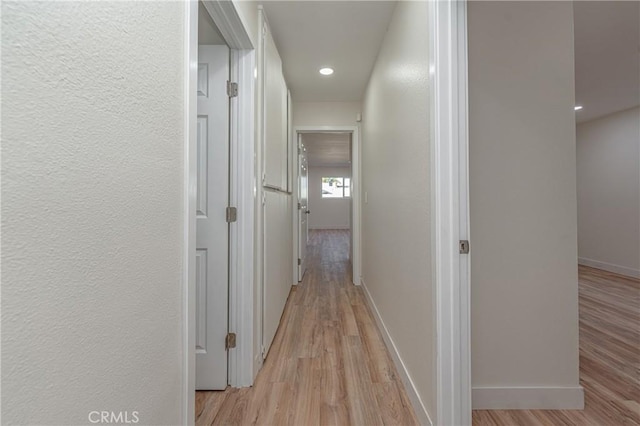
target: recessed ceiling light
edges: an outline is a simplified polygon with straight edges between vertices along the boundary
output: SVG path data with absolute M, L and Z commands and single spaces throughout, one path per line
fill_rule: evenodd
M 576 105 L 574 108 L 575 112 L 576 111 L 583 109 L 583 106 L 579 105 Z
M 334 73 L 334 70 L 331 68 L 325 67 L 327 68 L 322 68 L 319 70 L 320 74 L 325 75 L 330 75 Z

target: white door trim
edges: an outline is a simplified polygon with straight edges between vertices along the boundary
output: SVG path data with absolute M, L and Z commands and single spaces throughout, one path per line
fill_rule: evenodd
M 232 2 L 220 0 L 204 0 L 204 5 L 221 32 L 231 51 L 231 76 L 236 78 L 239 86 L 239 95 L 231 103 L 231 157 L 230 161 L 231 175 L 230 201 L 238 208 L 238 221 L 231 226 L 230 245 L 230 286 L 229 327 L 238 334 L 237 347 L 229 352 L 229 380 L 231 385 L 237 387 L 248 386 L 253 383 L 253 331 L 254 200 L 254 188 L 256 183 L 254 167 L 254 125 L 255 85 L 254 81 L 255 51 L 248 34 Z M 196 164 L 197 70 L 198 24 L 198 1 L 185 1 L 185 23 L 184 136 L 184 235 L 182 288 L 183 292 L 183 409 L 182 416 L 184 424 L 192 425 L 195 421 L 195 273 L 197 168 Z
M 183 392 L 182 413 L 183 423 L 192 426 L 195 422 L 195 316 L 195 274 L 197 175 L 197 109 L 198 3 L 194 1 L 186 1 L 185 6 L 185 43 L 184 114 L 184 173 L 183 222 L 184 226 L 182 291 L 183 295 L 183 359 L 182 388 Z
M 293 140 L 297 140 L 299 134 L 310 133 L 318 133 L 347 132 L 352 134 L 352 176 L 351 180 L 352 190 L 352 223 L 353 257 L 352 261 L 353 273 L 353 283 L 360 286 L 361 268 L 361 192 L 360 188 L 361 176 L 361 156 L 359 132 L 359 126 L 295 126 L 293 132 Z M 297 197 L 292 204 L 294 208 L 293 213 L 294 245 L 294 258 L 292 259 L 294 283 L 298 283 L 297 275 L 298 233 Z M 298 189 L 297 185 L 298 177 L 298 156 L 294 154 L 294 162 L 293 169 L 295 174 L 293 177 L 293 194 L 297 194 Z
M 210 0 L 201 0 L 205 8 L 209 13 L 228 46 L 231 49 L 254 49 L 249 35 L 241 21 L 241 19 L 235 6 L 232 1 Z
M 254 111 L 255 81 L 254 77 L 255 53 L 254 49 L 231 49 L 231 78 L 239 84 L 238 97 L 231 100 L 230 109 L 231 136 L 230 159 L 231 174 L 230 179 L 230 206 L 237 206 L 237 222 L 230 225 L 230 265 L 229 312 L 229 330 L 237 334 L 237 347 L 229 352 L 229 384 L 233 387 L 247 387 L 253 384 L 253 362 L 254 308 L 253 304 L 254 280 L 254 189 L 256 182 L 254 162 Z
M 469 240 L 468 202 L 467 60 L 466 1 L 447 0 L 430 3 L 430 80 L 434 89 L 431 100 L 432 135 L 431 140 L 431 151 L 433 156 L 432 179 L 432 202 L 434 210 L 432 217 L 434 265 L 434 281 L 436 285 L 437 345 L 437 425 L 471 425 L 470 340 L 470 318 L 469 255 L 459 254 L 459 240 Z

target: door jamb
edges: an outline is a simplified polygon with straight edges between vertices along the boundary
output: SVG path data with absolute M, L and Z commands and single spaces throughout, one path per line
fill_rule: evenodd
M 221 0 L 204 0 L 203 4 L 220 31 L 230 49 L 231 77 L 239 85 L 238 96 L 230 101 L 230 204 L 238 208 L 238 221 L 230 225 L 229 270 L 229 330 L 238 334 L 237 347 L 229 352 L 229 384 L 235 387 L 250 386 L 253 382 L 253 332 L 254 200 L 255 175 L 254 164 L 255 49 L 248 33 L 233 3 Z M 197 107 L 198 1 L 185 1 L 184 111 L 184 132 L 183 265 L 182 283 L 183 295 L 183 363 L 182 372 L 183 408 L 182 413 L 183 423 L 190 425 L 195 423 L 195 261 L 196 235 L 197 161 Z
M 255 207 L 254 188 L 256 180 L 254 162 L 254 104 L 255 82 L 254 76 L 255 58 L 254 51 L 249 49 L 231 49 L 231 78 L 239 84 L 238 98 L 232 98 L 230 106 L 230 143 L 231 165 L 230 188 L 230 206 L 237 206 L 237 222 L 230 225 L 229 288 L 229 331 L 237 333 L 237 347 L 229 352 L 229 384 L 233 387 L 245 387 L 253 385 L 253 363 L 254 307 L 253 302 L 254 280 L 254 211 Z
M 432 217 L 434 265 L 435 299 L 437 322 L 437 424 L 447 426 L 471 424 L 470 274 L 470 255 L 459 253 L 459 240 L 469 240 L 468 166 L 468 118 L 467 41 L 467 1 L 448 0 L 439 2 L 429 2 L 430 36 L 430 84 L 434 89 L 430 100 L 432 128 L 431 140 L 432 164 L 432 203 L 434 210 Z
M 191 425 L 195 424 L 195 366 L 196 362 L 195 345 L 195 266 L 196 244 L 197 156 L 197 91 L 198 23 L 198 2 L 186 1 L 184 5 L 186 35 L 184 65 L 185 72 L 184 85 L 184 159 L 183 230 L 183 269 L 182 282 L 183 304 L 183 332 L 182 411 L 181 416 L 184 424 Z
M 352 225 L 353 255 L 352 264 L 353 282 L 356 286 L 361 284 L 361 192 L 360 184 L 361 180 L 361 154 L 359 132 L 359 126 L 296 126 L 293 130 L 293 140 L 297 141 L 298 135 L 306 133 L 352 133 L 352 175 L 351 179 L 352 191 Z M 293 282 L 298 284 L 298 271 L 297 266 L 298 246 L 299 236 L 297 208 L 299 159 L 296 152 L 294 156 L 293 172 L 293 194 L 295 195 L 293 205 L 294 258 L 292 260 L 293 266 Z

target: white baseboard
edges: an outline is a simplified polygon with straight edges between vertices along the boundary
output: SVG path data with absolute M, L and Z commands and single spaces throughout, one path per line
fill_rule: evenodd
M 575 409 L 580 410 L 584 408 L 584 389 L 580 386 L 573 387 L 474 387 L 472 390 L 472 403 L 473 409 L 487 409 L 491 410 L 510 409 Z
M 324 227 L 309 227 L 309 230 L 346 230 L 351 229 L 351 226 L 328 226 Z
M 255 382 L 256 378 L 263 365 L 264 360 L 262 359 L 262 355 L 261 353 L 257 353 L 254 357 L 253 368 L 253 374 L 252 387 Z
M 611 272 L 626 276 L 637 278 L 640 278 L 640 270 L 618 265 L 585 258 L 578 257 L 578 263 L 581 265 L 587 266 Z
M 389 351 L 412 404 L 415 413 L 421 425 L 434 425 L 426 408 L 422 401 L 410 376 L 388 331 L 372 298 L 366 286 L 365 282 L 361 279 L 361 285 L 364 291 L 365 296 L 382 336 L 387 348 Z

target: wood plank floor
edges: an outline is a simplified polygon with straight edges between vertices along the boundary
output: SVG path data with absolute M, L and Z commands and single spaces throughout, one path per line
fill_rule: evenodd
M 349 232 L 341 230 L 310 231 L 309 266 L 302 283 L 292 290 L 272 347 L 253 387 L 215 392 L 196 392 L 196 425 L 289 425 L 302 426 L 325 425 L 418 425 L 405 391 L 368 307 L 362 290 L 351 283 L 349 254 Z
M 592 268 L 579 266 L 580 339 L 580 373 L 581 383 L 585 390 L 585 411 L 559 410 L 511 410 L 473 411 L 473 425 L 596 425 L 601 426 L 640 425 L 640 280 L 626 277 Z

